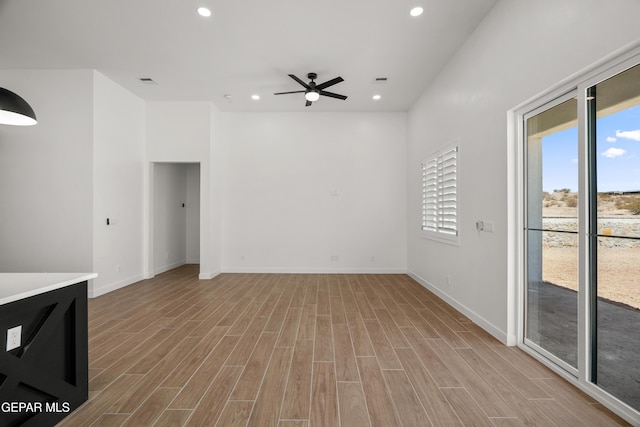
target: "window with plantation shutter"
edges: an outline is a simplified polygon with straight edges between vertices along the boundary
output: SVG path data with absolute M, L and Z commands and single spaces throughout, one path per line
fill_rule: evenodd
M 421 164 L 422 172 L 422 222 L 421 226 L 425 237 L 431 237 L 436 239 L 454 243 L 458 243 L 458 231 L 457 212 L 458 204 L 457 179 L 458 147 L 456 146 L 441 151 L 428 158 Z

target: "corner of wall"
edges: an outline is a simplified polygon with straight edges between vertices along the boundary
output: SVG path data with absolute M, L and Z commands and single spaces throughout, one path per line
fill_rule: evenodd
M 140 274 L 117 282 L 108 284 L 97 288 L 94 287 L 94 281 L 92 280 L 88 288 L 88 298 L 95 298 L 105 294 L 127 286 L 135 283 L 144 279 L 144 277 Z
M 219 271 L 209 272 L 201 272 L 199 275 L 199 280 L 209 280 L 214 278 L 221 274 L 221 271 L 217 270 Z
M 469 308 L 465 306 L 435 286 L 412 271 L 408 271 L 407 274 L 421 285 L 438 296 L 440 298 L 460 312 L 501 342 L 506 345 L 512 346 L 516 344 L 516 337 L 500 329 Z

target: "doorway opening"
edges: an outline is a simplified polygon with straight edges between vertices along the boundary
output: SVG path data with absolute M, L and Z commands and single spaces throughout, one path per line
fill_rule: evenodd
M 200 238 L 201 182 L 200 163 L 154 162 L 150 166 L 150 174 L 149 235 L 149 272 L 152 276 L 188 264 L 200 264 Z

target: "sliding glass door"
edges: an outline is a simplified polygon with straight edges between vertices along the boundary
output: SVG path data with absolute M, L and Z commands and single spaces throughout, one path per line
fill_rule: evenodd
M 532 113 L 526 120 L 527 170 L 527 210 L 526 233 L 528 261 L 526 299 L 526 327 L 525 336 L 531 346 L 545 352 L 568 370 L 577 370 L 578 345 L 577 311 L 578 269 L 578 217 L 577 213 L 578 187 L 577 159 L 578 155 L 577 100 L 570 94 Z
M 640 411 L 640 65 L 617 69 L 606 75 L 578 84 L 574 90 L 523 115 L 525 165 L 524 232 L 525 273 L 524 288 L 524 344 L 563 369 L 636 411 Z
M 635 408 L 640 410 L 640 64 L 588 88 L 587 92 L 589 137 L 592 183 L 590 198 L 593 222 L 590 229 L 592 278 L 591 282 L 592 300 L 592 381 L 606 391 Z

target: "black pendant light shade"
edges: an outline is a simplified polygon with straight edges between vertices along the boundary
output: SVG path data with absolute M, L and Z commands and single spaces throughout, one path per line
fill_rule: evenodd
M 0 124 L 24 126 L 35 125 L 37 121 L 35 113 L 29 104 L 22 98 L 18 95 L 4 88 L 0 88 Z

